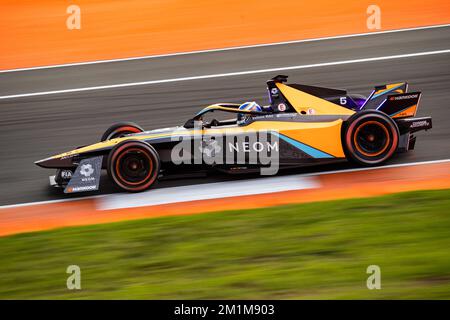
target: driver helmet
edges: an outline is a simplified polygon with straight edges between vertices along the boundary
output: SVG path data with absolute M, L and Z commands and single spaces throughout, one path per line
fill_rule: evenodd
M 257 111 L 260 112 L 262 111 L 262 108 L 254 101 L 250 102 L 246 102 L 240 105 L 239 110 Z M 237 124 L 242 124 L 244 123 L 252 117 L 250 116 L 252 115 L 239 113 L 237 116 Z

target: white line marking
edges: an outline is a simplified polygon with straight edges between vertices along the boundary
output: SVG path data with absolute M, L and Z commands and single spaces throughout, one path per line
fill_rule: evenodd
M 237 76 L 272 72 L 281 71 L 302 69 L 349 64 L 358 63 L 380 61 L 416 57 L 442 54 L 446 54 L 450 53 L 450 49 L 445 49 L 443 50 L 421 52 L 395 55 L 376 57 L 327 62 L 312 64 L 291 66 L 254 70 L 225 73 L 174 78 L 166 79 L 137 82 L 107 85 L 69 89 L 19 94 L 0 96 L 0 99 L 7 99 L 27 97 L 48 95 L 98 90 L 129 87 L 166 83 L 186 81 L 215 78 Z
M 352 172 L 367 171 L 383 169 L 409 166 L 413 166 L 434 164 L 450 162 L 450 159 L 442 159 L 440 160 L 436 160 L 417 162 L 396 164 L 380 166 L 376 167 L 364 168 L 357 168 L 340 170 L 319 172 L 313 173 L 302 174 L 289 176 L 298 178 L 325 175 L 330 174 L 347 173 Z M 0 210 L 3 209 L 7 209 L 21 207 L 38 205 L 77 201 L 81 200 L 100 199 L 110 195 L 111 194 L 102 194 L 104 195 L 89 196 L 74 198 L 54 200 L 42 201 L 0 206 Z M 196 188 L 206 190 L 205 186 L 210 184 L 195 184 L 197 185 L 183 186 L 185 187 Z M 153 192 L 159 190 L 165 190 L 165 193 L 170 193 L 171 188 L 163 188 L 159 189 L 150 190 L 149 192 Z M 262 178 L 258 179 L 252 179 L 250 180 L 256 182 L 259 184 Z M 124 196 L 133 194 L 123 194 Z
M 150 206 L 182 202 L 223 198 L 239 196 L 262 194 L 294 190 L 298 190 L 316 188 L 320 187 L 319 182 L 313 177 L 283 176 L 285 177 L 275 177 L 227 182 L 223 182 L 209 183 L 205 185 L 189 186 L 173 187 L 169 189 L 156 189 L 137 194 L 117 194 L 105 196 L 97 201 L 97 210 L 108 210 Z M 193 191 L 194 187 L 198 189 L 196 192 Z
M 77 66 L 96 64 L 119 62 L 148 59 L 160 58 L 178 56 L 197 54 L 218 52 L 236 50 L 283 45 L 303 43 L 318 41 L 341 39 L 351 38 L 393 33 L 440 28 L 450 27 L 450 24 L 443 24 L 441 25 L 437 25 L 389 30 L 364 33 L 352 34 L 343 35 L 299 40 L 286 41 L 270 43 L 250 45 L 211 49 L 191 51 L 174 53 L 134 57 L 92 61 L 43 66 L 24 68 L 20 68 L 5 70 L 0 70 L 0 73 L 4 73 L 39 70 L 44 69 L 59 68 Z
M 413 166 L 433 164 L 443 163 L 450 162 L 450 159 L 443 159 L 439 160 L 435 160 L 418 162 L 404 163 L 388 165 L 384 165 L 380 166 L 363 168 L 357 168 L 338 170 L 319 172 L 299 175 L 304 177 L 311 176 L 317 176 L 331 174 L 346 173 L 353 172 L 366 171 L 370 171 L 391 168 L 395 168 L 409 166 Z
M 39 201 L 33 202 L 23 203 L 8 205 L 4 205 L 0 206 L 0 210 L 5 209 L 10 209 L 23 207 L 34 206 L 44 205 L 49 204 L 53 204 L 69 202 L 86 200 L 90 200 L 103 197 L 107 195 L 106 194 L 102 194 L 100 195 L 71 198 L 53 200 Z M 61 189 L 62 193 L 63 189 Z

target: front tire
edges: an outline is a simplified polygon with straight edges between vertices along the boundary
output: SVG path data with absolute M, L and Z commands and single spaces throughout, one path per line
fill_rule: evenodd
M 129 134 L 138 133 L 145 131 L 138 125 L 134 123 L 130 122 L 120 122 L 114 124 L 108 128 L 102 136 L 101 138 L 101 142 L 117 138 L 123 137 Z
M 387 115 L 379 111 L 373 110 L 368 110 L 357 113 L 349 119 L 343 135 L 343 143 L 346 155 L 348 159 L 359 164 L 369 166 L 381 164 L 391 158 L 397 149 L 399 140 L 399 130 L 395 122 Z
M 133 140 L 128 140 L 120 143 L 112 149 L 108 157 L 107 170 L 110 178 L 118 188 L 130 192 L 138 192 L 143 191 L 151 187 L 157 179 L 160 169 L 160 161 L 158 153 L 152 146 L 145 142 Z

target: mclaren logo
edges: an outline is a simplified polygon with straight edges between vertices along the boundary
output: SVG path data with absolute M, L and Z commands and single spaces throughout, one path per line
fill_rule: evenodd
M 64 179 L 68 180 L 72 178 L 72 171 L 68 170 L 62 170 L 61 173 L 61 178 Z

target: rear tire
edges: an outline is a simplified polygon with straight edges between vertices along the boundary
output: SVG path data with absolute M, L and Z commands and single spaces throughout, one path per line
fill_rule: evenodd
M 399 140 L 399 130 L 395 122 L 387 115 L 379 111 L 373 110 L 368 110 L 357 113 L 348 120 L 346 128 L 343 135 L 343 144 L 347 159 L 356 163 L 368 166 L 381 164 L 391 158 L 397 149 Z
M 140 126 L 134 123 L 130 122 L 122 122 L 114 124 L 108 128 L 102 136 L 101 138 L 101 142 L 113 139 L 122 137 L 126 135 L 135 133 L 139 133 L 145 131 Z
M 108 157 L 107 170 L 110 178 L 118 188 L 130 192 L 138 192 L 143 191 L 151 187 L 157 179 L 160 169 L 160 161 L 159 156 L 155 149 L 146 142 L 133 140 L 128 140 L 120 143 L 112 149 Z

